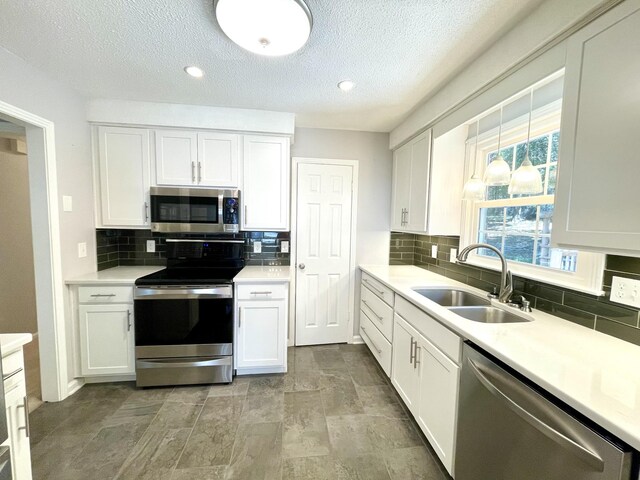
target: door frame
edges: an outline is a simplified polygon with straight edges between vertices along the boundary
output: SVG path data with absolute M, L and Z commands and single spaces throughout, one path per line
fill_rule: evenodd
M 31 226 L 33 232 L 34 268 L 40 363 L 42 397 L 44 401 L 59 401 L 69 396 L 65 318 L 65 289 L 62 270 L 62 257 L 58 200 L 58 187 L 54 123 L 7 103 L 0 101 L 0 115 L 25 128 L 29 152 L 28 156 Z
M 292 263 L 291 293 L 289 310 L 291 313 L 288 328 L 288 346 L 295 346 L 296 308 L 297 287 L 296 283 L 297 273 L 297 237 L 298 165 L 305 164 L 347 166 L 352 168 L 352 180 L 353 186 L 351 196 L 352 205 L 351 220 L 351 231 L 349 274 L 349 301 L 348 324 L 347 329 L 349 337 L 344 340 L 348 343 L 361 343 L 359 335 L 355 335 L 353 331 L 355 312 L 356 256 L 356 238 L 359 171 L 359 160 L 351 160 L 305 157 L 292 157 L 292 173 L 291 178 L 292 182 L 291 195 L 291 247 L 290 256 Z

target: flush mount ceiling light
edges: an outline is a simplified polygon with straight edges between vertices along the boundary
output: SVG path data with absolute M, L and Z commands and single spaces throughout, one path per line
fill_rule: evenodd
M 344 80 L 340 82 L 337 84 L 338 88 L 344 92 L 347 92 L 351 90 L 355 87 L 355 83 L 353 81 L 349 80 Z
M 202 78 L 204 74 L 202 70 L 198 67 L 194 66 L 188 66 L 184 68 L 184 71 L 189 75 L 195 78 Z
M 215 5 L 216 17 L 220 26 L 226 35 L 234 42 L 243 48 L 257 54 L 269 56 L 280 56 L 292 53 L 301 48 L 308 40 L 312 26 L 312 19 L 310 11 L 303 0 L 216 0 Z

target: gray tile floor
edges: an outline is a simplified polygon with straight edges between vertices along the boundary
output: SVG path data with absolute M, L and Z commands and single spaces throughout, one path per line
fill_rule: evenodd
M 108 479 L 198 480 L 237 479 L 286 480 L 290 479 L 443 480 L 449 478 L 420 433 L 366 347 L 358 345 L 289 348 L 289 372 L 284 375 L 237 377 L 231 385 L 165 388 L 138 390 L 130 383 L 88 385 L 63 402 L 44 405 L 31 414 L 33 479 L 95 480 Z

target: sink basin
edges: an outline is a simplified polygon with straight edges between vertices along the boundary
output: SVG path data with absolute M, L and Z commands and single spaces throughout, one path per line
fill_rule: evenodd
M 531 320 L 502 309 L 493 307 L 453 307 L 448 310 L 464 318 L 475 322 L 496 324 L 501 323 L 510 323 L 529 322 Z
M 458 307 L 477 306 L 490 305 L 490 300 L 486 298 L 461 290 L 456 289 L 414 288 L 413 290 L 417 293 L 434 302 L 442 306 L 449 307 Z

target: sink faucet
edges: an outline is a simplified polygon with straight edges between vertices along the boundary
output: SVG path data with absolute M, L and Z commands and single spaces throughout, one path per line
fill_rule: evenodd
M 508 269 L 507 262 L 502 252 L 492 245 L 483 243 L 478 243 L 467 246 L 458 253 L 457 260 L 462 263 L 466 263 L 469 252 L 475 249 L 485 248 L 494 251 L 500 259 L 502 265 L 500 290 L 498 294 L 498 301 L 502 303 L 507 303 L 510 299 L 513 290 L 512 275 Z

